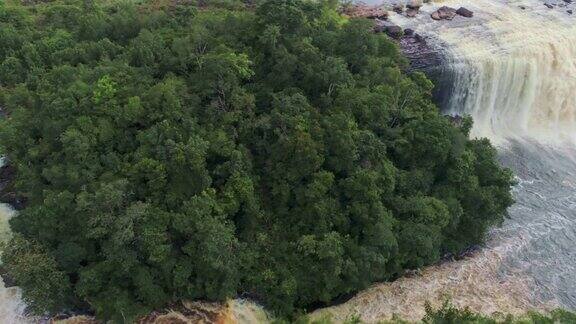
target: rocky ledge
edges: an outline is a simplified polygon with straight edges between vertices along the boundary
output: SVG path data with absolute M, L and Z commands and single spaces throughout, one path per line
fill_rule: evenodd
M 435 20 L 450 20 L 454 19 L 455 16 L 458 15 L 468 18 L 472 18 L 473 16 L 473 12 L 467 8 L 461 7 L 458 9 L 453 8 L 446 6 L 442 6 L 442 7 L 435 11 L 431 14 L 431 18 Z

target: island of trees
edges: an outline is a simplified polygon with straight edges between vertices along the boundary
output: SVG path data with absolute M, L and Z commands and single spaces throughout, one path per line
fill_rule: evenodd
M 0 143 L 4 155 L 17 173 L 14 188 L 27 204 L 11 222 L 13 237 L 3 250 L 4 267 L 20 287 L 31 312 L 42 313 L 81 309 L 93 312 L 100 318 L 123 323 L 175 301 L 188 299 L 219 300 L 241 296 L 256 300 L 279 316 L 291 316 L 364 288 L 374 282 L 394 279 L 406 271 L 438 261 L 444 253 L 455 253 L 482 240 L 488 228 L 501 222 L 511 201 L 512 172 L 499 166 L 495 150 L 487 139 L 469 139 L 470 120 L 455 126 L 431 102 L 432 83 L 421 73 L 405 73 L 407 64 L 393 41 L 383 34 L 374 34 L 369 21 L 345 18 L 337 13 L 337 1 L 274 0 L 245 3 L 238 1 L 115 1 L 61 0 L 23 5 L 7 1 L 0 6 L 0 103 L 5 114 L 0 126 Z

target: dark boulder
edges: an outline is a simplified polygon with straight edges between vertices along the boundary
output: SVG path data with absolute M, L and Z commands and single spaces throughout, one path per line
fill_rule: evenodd
M 404 35 L 408 36 L 412 36 L 414 34 L 414 30 L 409 28 L 408 28 L 404 30 Z
M 414 40 L 419 43 L 424 43 L 425 45 L 426 41 L 420 34 L 416 33 L 414 35 Z
M 400 39 L 403 35 L 403 30 L 401 27 L 394 24 L 388 21 L 380 20 L 376 20 L 376 24 L 374 28 L 374 32 L 379 33 L 379 32 L 383 32 L 385 33 L 392 38 L 396 39 Z
M 458 15 L 469 18 L 473 17 L 473 12 L 470 10 L 466 8 L 462 7 L 460 7 L 456 12 Z
M 399 14 L 403 13 L 404 9 L 404 6 L 401 4 L 396 4 L 394 5 L 392 10 L 397 13 Z
M 416 17 L 417 13 L 418 15 L 418 10 L 414 9 L 408 9 L 406 12 L 406 16 L 411 18 Z
M 567 13 L 571 15 L 573 14 L 573 10 L 567 10 Z
M 422 6 L 422 2 L 419 0 L 409 0 L 406 6 L 409 9 L 420 10 L 418 9 Z
M 386 26 L 385 32 L 387 35 L 395 39 L 399 39 L 403 35 L 403 31 L 401 27 L 396 25 Z
M 543 4 L 550 9 L 553 9 L 553 5 L 548 3 Z
M 384 7 L 380 6 L 371 6 L 364 4 L 360 3 L 343 9 L 342 13 L 352 18 L 357 18 L 380 19 L 385 19 L 388 17 L 388 13 Z
M 456 9 L 450 7 L 444 6 L 443 6 L 431 14 L 432 19 L 437 20 L 452 20 L 456 15 Z

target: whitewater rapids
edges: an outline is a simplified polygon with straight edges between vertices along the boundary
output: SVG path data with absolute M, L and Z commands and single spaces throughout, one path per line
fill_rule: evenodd
M 576 16 L 570 15 L 566 10 L 576 10 L 575 6 L 560 0 L 549 10 L 544 2 L 533 0 L 508 1 L 490 0 L 449 0 L 424 5 L 415 19 L 392 13 L 390 20 L 405 28 L 411 28 L 426 38 L 429 45 L 443 57 L 444 64 L 433 68 L 447 89 L 443 89 L 443 111 L 448 114 L 471 115 L 475 121 L 472 137 L 487 137 L 497 146 L 501 163 L 514 171 L 518 183 L 513 189 L 516 202 L 509 210 L 510 216 L 501 228 L 492 229 L 485 246 L 471 257 L 426 268 L 417 276 L 402 278 L 394 282 L 375 285 L 343 304 L 314 312 L 313 317 L 329 316 L 340 322 L 355 315 L 369 323 L 391 318 L 395 313 L 408 320 L 419 320 L 424 314 L 424 305 L 426 301 L 437 307 L 446 299 L 452 300 L 453 304 L 489 315 L 496 313 L 523 314 L 530 310 L 547 311 L 557 307 L 576 310 L 576 189 Z M 440 6 L 465 7 L 475 12 L 473 18 L 456 17 L 451 21 L 433 21 L 429 15 Z

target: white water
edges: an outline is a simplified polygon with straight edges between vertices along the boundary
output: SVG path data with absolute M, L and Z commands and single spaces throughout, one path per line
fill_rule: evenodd
M 390 20 L 427 37 L 427 42 L 447 59 L 441 68 L 443 77 L 452 79 L 453 88 L 444 110 L 448 113 L 473 116 L 475 124 L 471 134 L 476 137 L 487 137 L 497 145 L 502 163 L 516 173 L 518 184 L 514 189 L 515 204 L 509 209 L 510 217 L 502 227 L 493 230 L 485 248 L 470 259 L 426 268 L 421 275 L 375 286 L 342 305 L 317 312 L 315 316 L 329 313 L 337 320 L 344 320 L 352 314 L 359 314 L 364 321 L 373 322 L 391 317 L 395 313 L 412 320 L 422 318 L 424 301 L 438 306 L 444 298 L 450 298 L 457 305 L 487 314 L 498 312 L 520 314 L 532 309 L 545 311 L 557 307 L 576 310 L 576 186 L 576 16 L 569 15 L 565 10 L 576 8 L 561 1 L 551 10 L 538 0 L 509 1 L 493 0 L 450 0 L 424 5 L 418 18 L 409 18 L 392 13 Z M 444 4 L 456 8 L 463 6 L 474 11 L 474 18 L 455 17 L 453 21 L 433 21 L 429 14 Z
M 447 108 L 449 113 L 470 114 L 476 123 L 472 135 L 487 137 L 499 143 L 509 138 L 534 139 L 538 141 L 557 144 L 566 142 L 575 143 L 576 136 L 576 17 L 566 13 L 568 9 L 576 10 L 574 5 L 549 9 L 544 6 L 544 2 L 532 0 L 516 1 L 482 0 L 450 0 L 423 6 L 422 14 L 416 20 L 393 14 L 392 19 L 401 25 L 413 27 L 418 33 L 434 37 L 449 61 L 444 68 L 454 79 L 454 90 Z M 428 15 L 440 5 L 447 5 L 456 8 L 463 6 L 475 12 L 474 18 L 469 19 L 458 16 L 452 21 L 433 21 Z M 564 1 L 559 0 L 559 5 L 565 6 Z

